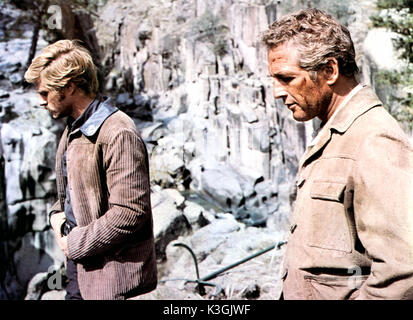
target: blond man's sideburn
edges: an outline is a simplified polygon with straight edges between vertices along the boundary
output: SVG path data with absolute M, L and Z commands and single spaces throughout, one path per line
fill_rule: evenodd
M 98 91 L 99 86 L 97 76 L 97 70 L 90 53 L 87 49 L 80 45 L 79 41 L 73 40 L 60 40 L 48 46 L 42 50 L 41 54 L 32 60 L 31 64 L 25 74 L 25 81 L 38 85 L 41 76 L 44 86 L 51 91 L 59 91 L 71 82 L 90 96 L 95 95 Z

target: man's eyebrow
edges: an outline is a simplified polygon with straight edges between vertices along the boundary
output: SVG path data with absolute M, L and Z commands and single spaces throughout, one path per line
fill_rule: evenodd
M 270 72 L 268 75 L 268 76 L 273 78 L 278 76 L 281 74 L 278 72 Z
M 294 72 L 290 71 L 280 71 L 278 72 L 270 73 L 269 72 L 268 77 L 273 77 L 271 78 L 278 77 L 294 77 L 297 75 Z

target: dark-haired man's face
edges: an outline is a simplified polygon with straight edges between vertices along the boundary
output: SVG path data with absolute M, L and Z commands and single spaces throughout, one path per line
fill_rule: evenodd
M 314 81 L 311 77 L 310 73 L 299 66 L 297 56 L 298 53 L 293 44 L 287 43 L 268 49 L 268 63 L 270 76 L 273 78 L 273 94 L 276 99 L 282 99 L 284 103 L 292 113 L 295 120 L 300 121 L 306 121 L 317 117 L 324 121 L 327 119 L 327 110 L 331 100 L 332 93 L 324 78 L 318 76 Z

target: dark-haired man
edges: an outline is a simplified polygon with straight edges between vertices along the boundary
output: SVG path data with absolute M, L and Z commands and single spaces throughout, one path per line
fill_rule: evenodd
M 283 280 L 283 299 L 413 299 L 413 150 L 408 138 L 385 109 L 371 88 L 357 83 L 356 76 L 358 70 L 355 60 L 355 50 L 348 30 L 329 15 L 318 9 L 307 9 L 282 17 L 271 25 L 262 38 L 268 49 L 269 72 L 274 81 L 274 97 L 282 100 L 296 121 L 306 121 L 318 117 L 321 121 L 321 126 L 299 163 L 297 193 L 284 265 Z

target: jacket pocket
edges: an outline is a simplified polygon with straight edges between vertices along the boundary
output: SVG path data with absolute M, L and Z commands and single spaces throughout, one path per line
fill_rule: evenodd
M 328 200 L 332 201 L 343 202 L 343 198 L 344 192 L 346 185 L 344 182 L 340 182 L 321 180 L 315 180 L 312 185 L 311 190 L 311 198 L 313 199 Z
M 368 275 L 307 275 L 303 277 L 307 282 L 313 299 L 318 300 L 342 300 L 353 299 L 358 295 L 358 291 L 368 277 Z
M 311 200 L 308 204 L 309 213 L 310 212 L 307 230 L 307 243 L 310 247 L 314 247 L 348 253 L 350 253 L 352 249 L 349 224 L 344 206 L 344 193 L 346 188 L 346 184 L 339 180 L 335 181 L 323 179 L 313 181 L 310 191 Z

